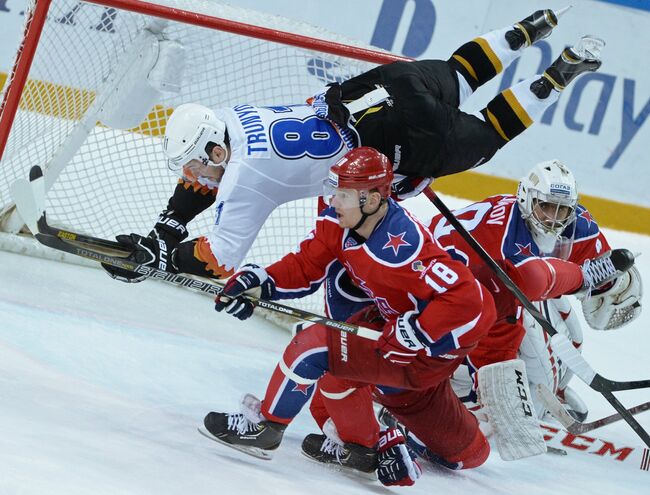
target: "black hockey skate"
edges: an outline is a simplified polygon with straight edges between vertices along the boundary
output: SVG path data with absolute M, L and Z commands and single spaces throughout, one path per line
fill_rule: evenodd
M 211 412 L 204 418 L 204 428 L 199 428 L 200 433 L 213 440 L 261 459 L 272 459 L 274 451 L 280 446 L 286 425 L 269 421 L 252 422 L 242 413 L 231 414 L 225 413 Z
M 302 453 L 309 458 L 317 462 L 331 465 L 335 467 L 357 472 L 365 477 L 376 479 L 375 472 L 378 466 L 378 454 L 375 449 L 352 443 L 346 443 L 341 445 L 323 434 L 309 434 L 304 439 L 302 445 Z
M 586 260 L 582 266 L 583 276 L 584 279 L 582 293 L 586 294 L 603 287 L 607 284 L 620 276 L 631 268 L 634 263 L 634 255 L 628 249 L 614 249 L 596 258 Z
M 506 33 L 506 40 L 512 50 L 519 50 L 523 45 L 530 46 L 540 40 L 549 37 L 551 32 L 558 24 L 558 18 L 572 7 L 568 6 L 555 12 L 549 9 L 537 11 L 514 25 L 514 28 Z
M 569 83 L 579 75 L 585 72 L 594 72 L 601 66 L 600 53 L 601 49 L 605 46 L 605 42 L 601 39 L 593 36 L 583 36 L 577 44 L 573 47 L 565 48 L 561 54 L 544 73 L 542 78 L 532 83 L 530 89 L 537 97 L 542 99 L 547 97 L 552 89 L 559 91 L 563 90 Z

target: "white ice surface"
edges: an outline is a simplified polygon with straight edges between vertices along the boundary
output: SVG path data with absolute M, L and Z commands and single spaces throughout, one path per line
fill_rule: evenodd
M 101 271 L 0 252 L 0 495 L 227 494 L 348 494 L 401 492 L 415 494 L 457 493 L 488 494 L 647 494 L 650 472 L 620 470 L 610 462 L 584 455 L 557 456 L 547 455 L 514 462 L 503 462 L 494 451 L 484 466 L 468 472 L 450 472 L 426 465 L 424 476 L 413 488 L 392 489 L 344 475 L 308 461 L 298 450 L 303 437 L 317 428 L 306 410 L 287 430 L 283 444 L 272 461 L 259 460 L 211 442 L 195 431 L 209 410 L 236 410 L 241 393 L 252 392 L 262 397 L 267 380 L 290 335 L 259 318 L 245 323 L 213 312 L 210 299 L 156 282 L 126 285 L 111 280 Z M 650 311 L 629 327 L 615 332 L 595 332 L 585 328 L 584 355 L 600 374 L 619 380 L 650 378 Z M 650 280 L 650 237 L 607 231 L 610 244 L 648 253 L 636 260 L 647 284 Z M 573 384 L 589 404 L 591 419 L 614 412 L 601 396 L 574 380 Z M 636 446 L 642 443 L 624 422 L 594 432 L 599 436 Z M 650 389 L 616 394 L 628 406 L 650 399 Z M 637 416 L 644 427 L 650 430 L 650 412 Z M 432 207 L 416 203 L 415 209 L 424 213 Z M 450 199 L 452 208 L 461 203 Z

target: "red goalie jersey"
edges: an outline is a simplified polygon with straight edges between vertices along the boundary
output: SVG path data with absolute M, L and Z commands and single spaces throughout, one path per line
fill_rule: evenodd
M 531 300 L 543 300 L 571 293 L 580 288 L 582 281 L 580 266 L 586 259 L 595 257 L 611 249 L 609 245 L 589 211 L 581 205 L 577 206 L 575 219 L 566 229 L 563 235 L 570 240 L 562 260 L 542 254 L 522 216 L 515 195 L 497 195 L 454 212 L 463 225 L 500 265 Z M 497 322 L 472 356 L 475 367 L 515 357 L 525 331 L 520 323 L 521 307 L 516 299 L 441 214 L 431 220 L 430 229 L 436 239 L 452 256 L 468 265 L 477 278 L 493 295 L 497 310 Z

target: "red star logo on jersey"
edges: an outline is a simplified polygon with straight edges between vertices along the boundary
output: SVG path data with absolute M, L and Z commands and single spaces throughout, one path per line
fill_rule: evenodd
M 403 232 L 397 235 L 394 235 L 389 232 L 388 235 L 389 240 L 383 247 L 383 249 L 392 248 L 396 257 L 400 247 L 403 246 L 410 246 L 412 245 L 403 239 L 407 232 Z
M 585 219 L 588 223 L 588 227 L 591 227 L 591 223 L 594 222 L 594 219 L 588 210 L 584 210 L 578 215 L 581 217 Z
M 296 384 L 292 390 L 293 391 L 301 392 L 302 393 L 307 396 L 308 394 L 308 389 L 313 385 L 311 384 Z
M 524 245 L 517 243 L 514 243 L 518 250 L 519 251 L 514 254 L 516 255 L 531 256 L 535 256 L 532 252 L 531 244 L 529 243 L 524 246 Z

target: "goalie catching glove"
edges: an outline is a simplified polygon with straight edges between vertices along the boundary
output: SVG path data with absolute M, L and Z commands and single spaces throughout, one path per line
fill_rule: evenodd
M 390 428 L 380 434 L 378 449 L 378 462 L 377 475 L 380 482 L 386 486 L 412 486 L 420 476 L 422 472 L 420 467 L 416 461 L 412 458 L 406 446 L 404 437 L 401 431 L 396 428 Z
M 582 300 L 582 308 L 585 319 L 591 328 L 597 330 L 609 330 L 619 328 L 629 323 L 638 317 L 642 310 L 641 301 L 643 290 L 641 276 L 637 268 L 633 267 L 619 277 L 609 289 L 596 293 L 592 293 L 591 297 Z
M 275 285 L 272 279 L 268 275 L 265 269 L 257 265 L 252 264 L 248 264 L 243 266 L 241 270 L 236 273 L 229 278 L 221 293 L 215 299 L 215 311 L 220 312 L 223 310 L 241 320 L 248 319 L 253 313 L 255 305 L 250 299 L 246 297 L 246 292 L 257 298 L 266 300 L 271 299 L 275 291 Z
M 587 259 L 584 263 L 581 268 L 583 276 L 583 284 L 581 289 L 574 293 L 575 297 L 582 298 L 589 297 L 595 289 L 607 289 L 609 284 L 618 277 L 620 277 L 633 267 L 634 263 L 634 256 L 628 249 L 614 249 L 592 259 Z
M 147 237 L 143 237 L 137 234 L 121 235 L 116 236 L 116 240 L 123 245 L 124 249 L 132 253 L 127 259 L 131 261 L 163 270 L 172 273 L 177 273 L 178 269 L 171 262 L 173 251 L 188 235 L 185 224 L 173 210 L 167 210 L 161 213 L 156 224 Z M 128 283 L 138 283 L 148 277 L 134 272 L 102 263 L 102 267 L 106 270 L 110 277 L 116 280 Z

